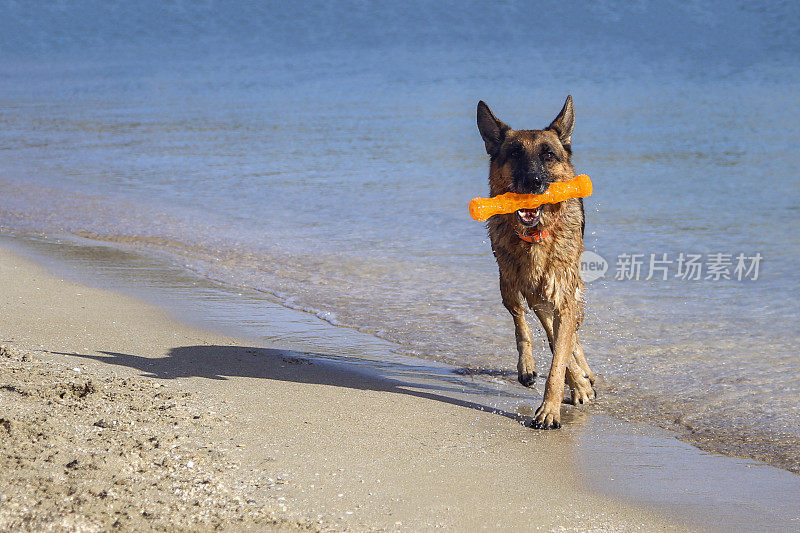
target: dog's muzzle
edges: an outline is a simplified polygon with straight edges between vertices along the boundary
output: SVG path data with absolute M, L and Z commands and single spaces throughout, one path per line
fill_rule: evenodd
M 536 164 L 530 166 L 516 169 L 514 176 L 514 187 L 518 193 L 529 194 L 542 194 L 547 190 L 551 181 L 551 177 L 546 169 Z

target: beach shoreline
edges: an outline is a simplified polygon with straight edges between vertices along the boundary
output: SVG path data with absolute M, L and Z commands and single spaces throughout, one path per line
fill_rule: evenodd
M 782 529 L 800 524 L 791 509 L 792 494 L 800 494 L 798 476 L 762 465 L 702 453 L 668 435 L 635 435 L 627 425 L 603 416 L 576 410 L 566 415 L 573 423 L 563 432 L 539 432 L 523 427 L 520 412 L 492 413 L 492 405 L 476 402 L 440 375 L 415 376 L 415 369 L 388 364 L 378 369 L 343 358 L 325 360 L 276 342 L 272 345 L 183 325 L 159 308 L 121 293 L 70 281 L 0 245 L 3 321 L 0 342 L 8 347 L 0 360 L 3 376 L 0 417 L 7 420 L 4 453 L 7 510 L 0 518 L 5 526 L 103 529 L 115 524 L 126 530 L 177 528 L 300 528 L 344 530 L 496 529 L 593 530 L 723 529 L 728 526 Z M 742 473 L 785 494 L 770 497 L 771 510 L 735 509 L 748 490 L 739 487 Z M 719 481 L 699 501 L 687 504 L 685 494 L 693 467 L 701 466 Z M 138 468 L 122 472 L 117 457 L 136 455 Z M 48 424 L 53 437 L 30 437 L 41 424 Z M 651 465 L 635 465 L 642 451 Z M 629 491 L 614 487 L 621 474 Z M 685 474 L 667 462 L 682 460 Z M 152 437 L 165 442 L 157 447 L 147 444 Z

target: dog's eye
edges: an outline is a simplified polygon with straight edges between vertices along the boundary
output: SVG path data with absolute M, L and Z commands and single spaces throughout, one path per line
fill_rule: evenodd
M 551 151 L 547 150 L 543 152 L 542 157 L 545 161 L 553 161 L 557 159 L 556 155 Z

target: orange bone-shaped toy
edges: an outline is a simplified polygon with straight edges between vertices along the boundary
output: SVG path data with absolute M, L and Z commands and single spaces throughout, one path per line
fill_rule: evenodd
M 474 220 L 484 221 L 494 215 L 514 212 L 521 209 L 534 209 L 544 204 L 552 204 L 561 202 L 570 198 L 583 198 L 592 195 L 592 184 L 588 175 L 579 175 L 570 180 L 551 183 L 546 191 L 542 194 L 537 195 L 531 194 L 507 193 L 488 198 L 475 198 L 469 202 L 469 212 Z

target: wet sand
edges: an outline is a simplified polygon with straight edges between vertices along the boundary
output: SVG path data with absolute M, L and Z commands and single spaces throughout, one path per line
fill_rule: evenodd
M 0 370 L 0 528 L 91 530 L 241 529 L 402 530 L 633 530 L 770 529 L 800 527 L 789 506 L 800 493 L 793 474 L 724 457 L 707 456 L 667 435 L 639 434 L 607 417 L 571 412 L 572 427 L 556 432 L 539 432 L 522 426 L 519 412 L 491 413 L 491 407 L 465 397 L 438 376 L 414 377 L 413 369 L 381 371 L 202 330 L 176 321 L 163 310 L 135 298 L 65 280 L 17 254 L 0 247 L 0 277 L 2 314 Z M 752 492 L 750 499 L 760 510 L 735 513 L 736 498 L 748 496 L 741 473 L 751 470 L 755 491 L 764 482 L 774 493 Z M 704 476 L 717 476 L 714 486 L 685 484 L 700 463 Z

